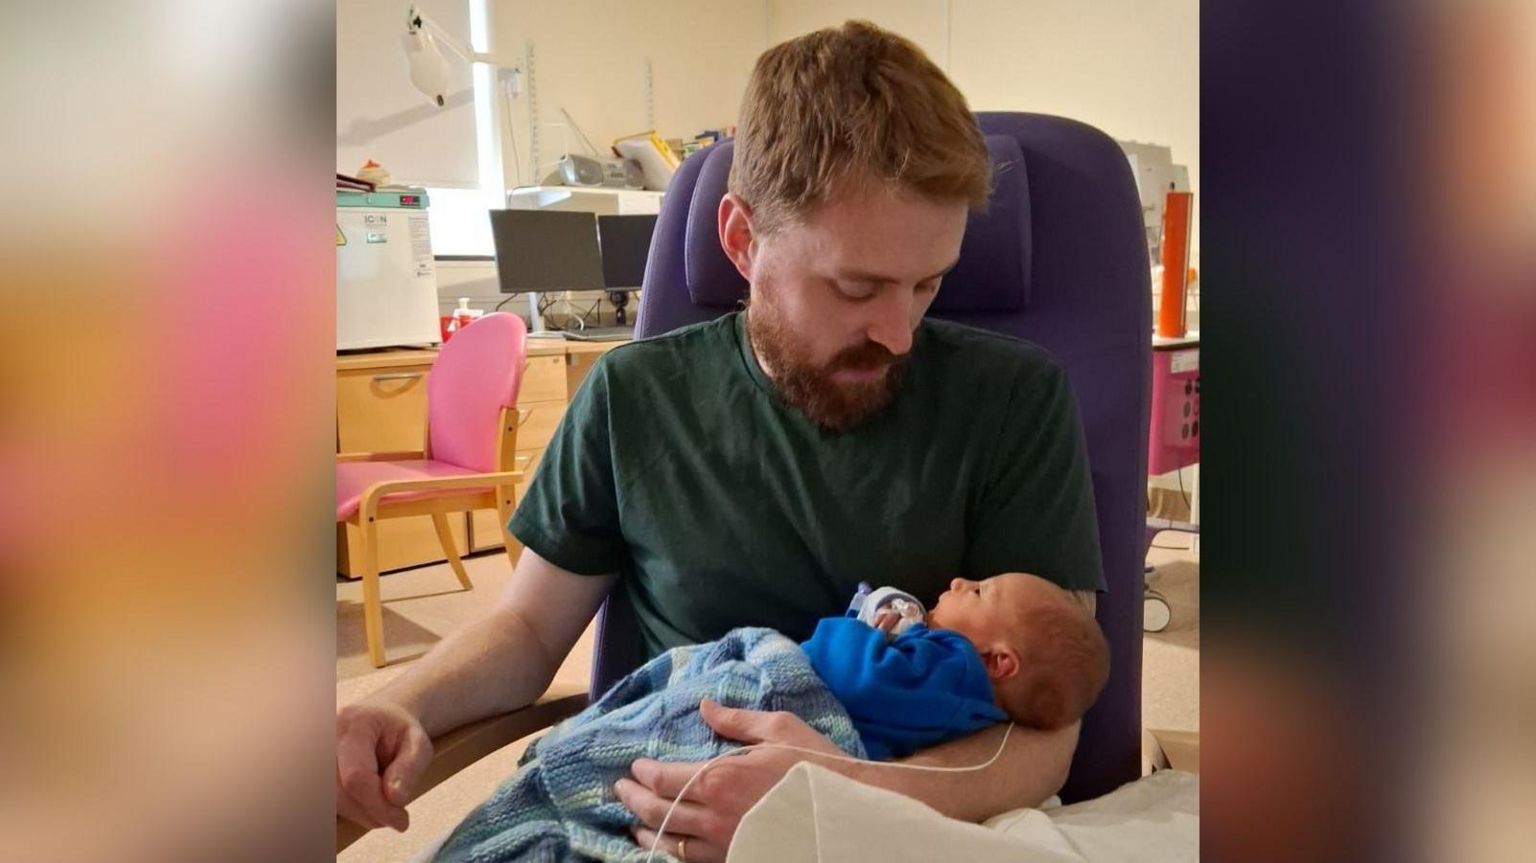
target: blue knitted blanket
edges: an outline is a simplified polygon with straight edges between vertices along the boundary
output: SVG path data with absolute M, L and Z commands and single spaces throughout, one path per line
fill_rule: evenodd
M 727 706 L 794 713 L 850 755 L 865 758 L 865 751 L 847 713 L 814 672 L 799 644 L 769 629 L 741 628 L 712 643 L 676 648 L 659 656 L 619 682 L 586 710 L 558 725 L 528 748 L 516 773 L 457 827 L 435 857 L 436 861 L 620 861 L 640 863 L 648 852 L 633 841 L 628 828 L 639 821 L 618 801 L 612 787 L 638 757 L 673 762 L 705 761 L 742 744 L 720 739 L 702 719 L 697 706 L 706 697 Z M 673 859 L 658 850 L 657 859 Z

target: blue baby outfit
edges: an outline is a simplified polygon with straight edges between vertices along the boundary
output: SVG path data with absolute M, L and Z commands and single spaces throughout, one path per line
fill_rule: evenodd
M 849 714 L 871 760 L 889 760 L 1006 720 L 1008 716 L 994 704 L 992 688 L 979 654 L 968 640 L 954 631 L 930 629 L 919 623 L 893 639 L 874 627 L 851 617 L 821 619 L 812 637 L 801 645 L 816 672 Z

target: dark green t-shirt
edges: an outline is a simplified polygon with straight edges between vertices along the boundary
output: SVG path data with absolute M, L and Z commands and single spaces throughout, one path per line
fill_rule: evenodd
M 1077 410 L 1063 370 L 1040 348 L 1002 335 L 929 319 L 918 327 L 905 380 L 893 403 L 864 425 L 842 434 L 825 431 L 781 400 L 755 360 L 739 313 L 613 349 L 602 357 L 574 398 L 509 526 L 531 550 L 563 569 L 582 574 L 616 573 L 636 610 L 648 657 L 676 645 L 713 640 L 735 626 L 768 626 L 800 641 L 810 637 L 818 618 L 842 613 L 860 581 L 903 588 L 930 605 L 956 576 L 978 579 L 1009 571 L 1034 572 L 1070 589 L 1102 590 L 1102 572 L 1090 476 Z

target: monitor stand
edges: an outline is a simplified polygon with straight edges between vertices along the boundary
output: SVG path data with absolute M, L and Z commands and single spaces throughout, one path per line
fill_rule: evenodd
M 540 309 L 540 292 L 535 291 L 527 293 L 531 326 L 527 335 L 531 338 L 543 338 L 564 339 L 564 334 L 560 332 L 550 331 L 546 328 Z

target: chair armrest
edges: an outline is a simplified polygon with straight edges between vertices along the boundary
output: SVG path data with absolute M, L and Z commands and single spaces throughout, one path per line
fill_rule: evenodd
M 337 453 L 336 458 L 337 463 L 351 462 L 417 460 L 426 458 L 423 450 L 407 451 L 369 452 Z
M 444 734 L 433 740 L 433 758 L 411 795 L 413 800 L 482 758 L 516 741 L 547 728 L 580 711 L 587 705 L 587 690 L 578 684 L 553 684 L 534 704 L 518 710 L 474 722 Z M 367 829 L 338 816 L 336 820 L 336 848 L 339 853 L 366 833 Z
M 361 524 L 376 516 L 380 501 L 387 495 L 398 492 L 441 491 L 450 491 L 492 486 L 512 485 L 525 479 L 523 471 L 501 471 L 496 472 L 401 480 L 389 480 L 377 482 L 365 489 L 360 501 L 357 517 Z

